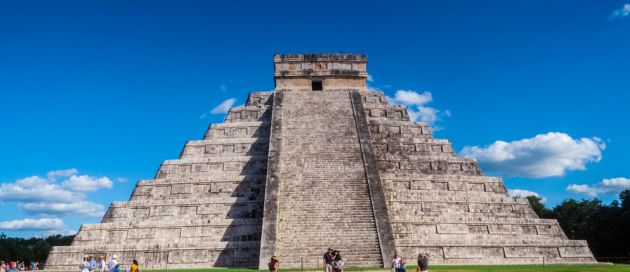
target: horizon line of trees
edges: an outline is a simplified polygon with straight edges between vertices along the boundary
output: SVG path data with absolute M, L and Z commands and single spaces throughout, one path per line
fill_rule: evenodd
M 4 233 L 0 233 L 0 260 L 5 261 L 24 261 L 26 266 L 30 266 L 30 261 L 37 261 L 41 263 L 45 262 L 53 246 L 59 246 L 70 245 L 75 235 L 64 236 L 59 234 L 49 236 L 44 238 L 36 237 L 27 238 L 9 237 Z
M 527 199 L 537 215 L 541 218 L 558 220 L 559 224 L 569 239 L 586 240 L 594 256 L 602 261 L 615 261 L 615 259 L 605 259 L 610 258 L 630 257 L 630 189 L 626 189 L 619 194 L 619 200 L 613 200 L 609 205 L 603 204 L 601 200 L 595 198 L 591 200 L 581 200 L 567 199 L 552 208 L 545 207 L 541 197 L 533 196 L 528 196 Z M 627 262 L 629 259 L 622 260 Z

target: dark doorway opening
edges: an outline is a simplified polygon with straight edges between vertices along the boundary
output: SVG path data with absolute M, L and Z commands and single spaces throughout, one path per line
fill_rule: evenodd
M 312 91 L 321 91 L 323 90 L 323 86 L 322 81 L 312 81 Z

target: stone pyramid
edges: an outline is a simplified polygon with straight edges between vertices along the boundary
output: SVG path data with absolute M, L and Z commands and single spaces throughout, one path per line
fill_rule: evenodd
M 502 264 L 539 263 L 544 258 L 547 263 L 595 263 L 586 241 L 568 240 L 556 220 L 538 219 L 526 200 L 509 198 L 501 178 L 483 176 L 476 160 L 457 157 L 448 140 L 433 139 L 429 125 L 410 121 L 406 108 L 390 105 L 383 93 L 366 90 L 366 56 L 350 54 L 291 54 L 274 56 L 276 89 L 272 92 L 255 92 L 250 94 L 245 106 L 231 108 L 224 123 L 211 125 L 203 140 L 187 142 L 178 160 L 164 160 L 153 180 L 139 181 L 128 202 L 113 202 L 100 224 L 83 224 L 71 246 L 54 247 L 46 263 L 47 270 L 75 270 L 83 255 L 118 255 L 120 263 L 129 264 L 135 258 L 147 269 L 211 267 L 258 267 L 265 270 L 270 255 L 280 256 L 284 268 L 321 267 L 322 254 L 328 246 L 341 250 L 348 266 L 386 266 L 396 251 L 411 260 L 421 252 L 428 253 L 433 264 Z

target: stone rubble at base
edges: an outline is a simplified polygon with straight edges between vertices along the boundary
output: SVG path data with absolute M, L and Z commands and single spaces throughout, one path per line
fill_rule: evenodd
M 231 108 L 222 124 L 211 124 L 203 140 L 187 142 L 178 160 L 164 160 L 154 179 L 139 181 L 128 202 L 113 202 L 100 224 L 83 224 L 71 246 L 54 247 L 46 263 L 46 270 L 74 271 L 84 255 L 118 255 L 120 264 L 128 264 L 136 258 L 144 269 L 161 269 L 219 267 L 258 267 L 264 269 L 271 255 L 282 258 L 282 268 L 321 267 L 322 254 L 328 246 L 341 250 L 347 266 L 383 266 L 397 252 L 411 261 L 421 252 L 429 254 L 432 264 L 521 264 L 540 263 L 544 257 L 546 263 L 596 263 L 585 241 L 568 240 L 556 220 L 539 219 L 526 200 L 509 198 L 501 178 L 483 176 L 476 160 L 457 157 L 449 141 L 434 139 L 428 124 L 411 122 L 404 107 L 390 105 L 383 93 L 366 90 L 366 56 L 351 54 L 294 54 L 274 56 L 276 87 L 275 92 L 252 92 L 244 106 Z M 323 91 L 310 91 L 313 81 L 320 81 Z

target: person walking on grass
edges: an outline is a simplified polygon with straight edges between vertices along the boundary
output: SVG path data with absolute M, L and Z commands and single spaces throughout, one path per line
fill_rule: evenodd
M 277 257 L 272 255 L 270 263 L 268 264 L 270 272 L 278 272 L 280 264 L 280 259 Z
M 129 272 L 140 272 L 139 267 L 138 261 L 134 259 L 132 262 L 132 266 L 131 264 Z
M 118 255 L 113 255 L 111 259 L 108 264 L 108 270 L 110 271 L 114 271 L 117 265 L 118 265 L 117 256 Z
M 428 264 L 429 266 L 428 260 L 428 256 L 425 254 L 422 253 L 418 255 L 418 267 L 416 271 L 419 272 L 428 272 Z

